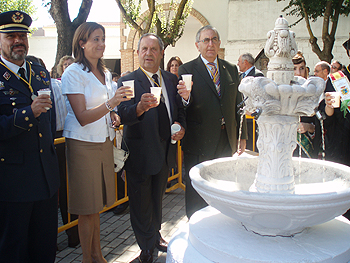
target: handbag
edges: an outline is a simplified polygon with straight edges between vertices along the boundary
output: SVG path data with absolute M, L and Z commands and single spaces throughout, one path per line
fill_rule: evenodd
M 127 151 L 124 150 L 113 145 L 113 151 L 115 168 L 115 172 L 119 172 L 124 166 L 125 162 L 127 159 L 129 155 L 129 149 L 122 135 L 122 139 L 127 149 Z M 121 134 L 120 130 L 117 131 Z

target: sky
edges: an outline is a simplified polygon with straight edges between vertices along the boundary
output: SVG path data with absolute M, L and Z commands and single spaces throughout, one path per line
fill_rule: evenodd
M 118 5 L 115 0 L 94 0 L 87 21 L 102 22 L 119 22 L 120 18 Z M 33 22 L 32 26 L 37 28 L 41 27 L 45 25 L 51 25 L 55 23 L 48 12 L 48 8 L 44 8 L 42 0 L 33 0 L 33 4 L 37 7 L 37 13 L 33 16 L 38 18 Z M 77 15 L 81 4 L 81 0 L 68 0 L 68 6 L 71 20 L 73 20 Z

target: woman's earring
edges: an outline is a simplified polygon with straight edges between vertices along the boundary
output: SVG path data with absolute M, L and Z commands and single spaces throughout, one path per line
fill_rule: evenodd
M 83 50 L 85 47 L 82 47 Z

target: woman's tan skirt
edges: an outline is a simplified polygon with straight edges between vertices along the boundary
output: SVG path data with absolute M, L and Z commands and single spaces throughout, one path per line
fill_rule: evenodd
M 115 179 L 113 153 L 113 142 L 108 139 L 103 143 L 95 143 L 87 142 L 66 138 L 67 152 L 68 184 L 69 182 L 69 194 L 68 209 L 69 213 L 80 215 L 86 215 L 98 213 L 103 209 L 105 205 L 110 206 L 116 201 L 115 188 Z

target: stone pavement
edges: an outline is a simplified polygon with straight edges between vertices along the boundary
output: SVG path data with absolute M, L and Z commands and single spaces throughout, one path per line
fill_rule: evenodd
M 140 253 L 140 250 L 136 242 L 136 240 L 132 230 L 129 218 L 129 209 L 127 209 L 125 213 L 121 215 L 114 215 L 113 211 L 108 211 L 100 215 L 101 232 L 100 230 L 102 252 L 108 263 L 126 263 L 130 262 L 135 263 L 139 262 L 137 257 Z M 188 221 L 185 212 L 185 196 L 184 191 L 180 189 L 177 189 L 169 193 L 165 194 L 163 201 L 163 220 L 161 232 L 162 235 L 165 240 L 169 241 L 172 234 L 176 232 L 176 230 Z M 56 262 L 65 263 L 72 262 L 77 263 L 82 261 L 82 251 L 80 245 L 75 248 L 68 247 L 67 236 L 64 231 L 58 234 L 58 249 L 56 258 Z M 154 263 L 164 263 L 166 260 L 166 253 L 162 253 L 155 249 L 154 256 Z

